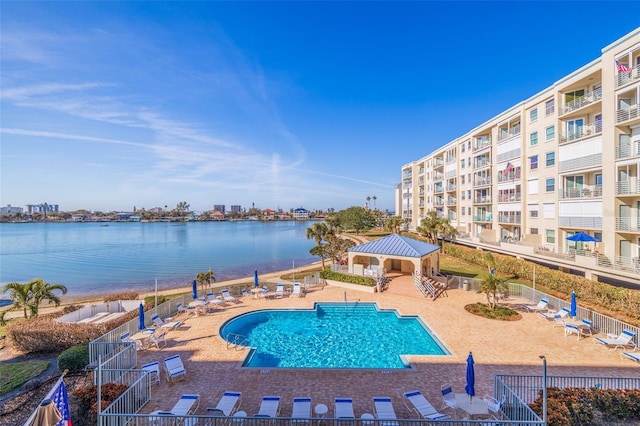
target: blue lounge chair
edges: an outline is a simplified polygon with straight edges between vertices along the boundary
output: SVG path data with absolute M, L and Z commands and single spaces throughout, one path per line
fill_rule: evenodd
M 335 410 L 335 418 L 342 418 L 353 419 L 355 418 L 353 406 L 353 400 L 350 398 L 335 398 L 334 402 Z
M 382 420 L 381 424 L 385 426 L 398 426 L 397 416 L 393 407 L 392 402 L 390 397 L 374 397 L 373 399 L 375 415 L 377 419 Z
M 231 416 L 239 404 L 241 396 L 241 392 L 228 391 L 225 392 L 215 408 L 207 408 L 207 414 L 215 416 Z
M 596 338 L 595 341 L 611 349 L 615 349 L 627 347 L 634 347 L 635 345 L 632 341 L 636 334 L 627 330 L 623 330 L 619 336 L 608 335 L 610 336 L 607 338 Z
M 180 355 L 174 355 L 174 356 L 164 359 L 165 368 L 167 372 L 167 381 L 173 381 L 179 378 L 186 378 L 186 370 L 182 362 Z
M 445 414 L 439 413 L 423 395 L 420 391 L 416 390 L 416 391 L 407 392 L 403 395 L 405 405 L 409 411 L 414 411 L 423 418 L 429 420 L 444 420 L 449 418 L 449 416 Z
M 291 422 L 308 422 L 311 417 L 311 397 L 297 397 L 293 399 L 292 419 L 297 419 Z
M 262 400 L 259 411 L 255 417 L 269 417 L 274 418 L 278 416 L 280 404 L 280 396 L 264 396 Z

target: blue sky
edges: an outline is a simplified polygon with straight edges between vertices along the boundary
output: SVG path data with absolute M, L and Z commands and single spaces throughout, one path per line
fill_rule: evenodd
M 207 210 L 218 204 L 278 208 L 339 209 L 364 204 L 367 196 L 376 196 L 378 209 L 392 209 L 401 166 L 423 156 L 599 56 L 601 49 L 639 26 L 640 2 L 65 2 L 6 2 L 1 3 L 0 205 L 58 203 L 62 210 L 88 209 L 105 211 L 170 206 L 186 200 L 194 210 Z

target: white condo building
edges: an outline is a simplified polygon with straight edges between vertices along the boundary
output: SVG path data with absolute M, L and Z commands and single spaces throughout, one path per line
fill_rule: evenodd
M 534 95 L 423 157 L 402 167 L 402 181 L 396 195 L 396 213 L 410 221 L 413 230 L 429 210 L 435 210 L 439 216 L 448 217 L 460 234 L 459 240 L 470 245 L 486 245 L 498 251 L 539 260 L 564 268 L 584 271 L 587 277 L 605 276 L 637 282 L 640 276 L 640 129 L 640 28 L 603 48 L 601 56 Z M 566 239 L 579 232 L 584 232 L 597 239 L 597 243 L 572 242 Z

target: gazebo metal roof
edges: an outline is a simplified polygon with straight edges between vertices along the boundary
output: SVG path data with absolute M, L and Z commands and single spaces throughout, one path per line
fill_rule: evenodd
M 385 237 L 366 243 L 353 247 L 348 250 L 350 252 L 373 254 L 392 256 L 397 256 L 421 258 L 440 249 L 439 246 L 427 243 L 410 238 L 402 236 L 398 234 L 391 234 Z

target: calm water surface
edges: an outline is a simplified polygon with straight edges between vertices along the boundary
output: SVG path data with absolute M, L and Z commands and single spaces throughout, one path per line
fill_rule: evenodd
M 153 291 L 157 277 L 159 289 L 189 284 L 197 272 L 213 269 L 218 280 L 252 275 L 255 268 L 261 273 L 272 272 L 310 263 L 319 260 L 308 253 L 316 241 L 306 239 L 306 229 L 313 223 L 300 221 L 272 222 L 241 221 L 237 222 L 139 223 L 109 223 L 109 227 L 96 223 L 56 223 L 0 224 L 0 283 L 27 281 L 34 278 L 42 278 L 47 282 L 64 284 L 73 296 L 95 293 L 104 293 L 129 289 L 142 292 Z

